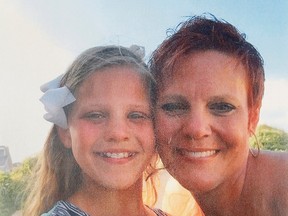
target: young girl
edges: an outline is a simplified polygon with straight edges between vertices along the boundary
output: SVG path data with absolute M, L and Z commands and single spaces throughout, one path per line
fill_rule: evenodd
M 152 107 L 154 103 L 154 99 L 150 93 L 155 84 L 153 79 L 138 52 L 123 47 L 113 46 L 91 48 L 80 55 L 63 76 L 43 86 L 41 90 L 45 92 L 41 99 L 48 113 L 43 118 L 54 123 L 53 127 L 45 144 L 31 192 L 27 200 L 23 215 L 59 215 L 63 216 L 76 215 L 104 216 L 123 215 L 165 215 L 160 209 L 152 209 L 143 203 L 143 179 L 149 177 L 155 170 L 153 166 L 157 158 L 155 150 Z M 153 181 L 150 177 L 150 189 L 155 190 Z

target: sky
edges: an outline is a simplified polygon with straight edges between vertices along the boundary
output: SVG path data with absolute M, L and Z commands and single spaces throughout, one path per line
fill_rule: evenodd
M 288 1 L 284 0 L 242 0 L 181 0 L 177 1 L 167 0 L 121 0 L 0 0 L 0 93 L 1 97 L 0 108 L 0 145 L 8 146 L 13 162 L 20 162 L 41 150 L 52 125 L 42 118 L 44 111 L 43 105 L 38 101 L 41 96 L 40 85 L 63 73 L 72 61 L 83 51 L 91 47 L 110 44 L 128 46 L 136 44 L 146 47 L 146 61 L 152 52 L 166 37 L 166 29 L 174 28 L 182 21 L 186 20 L 188 16 L 210 13 L 231 23 L 247 36 L 247 40 L 252 43 L 263 56 L 266 76 L 265 91 L 259 124 L 266 124 L 283 130 L 288 131 L 288 102 L 286 94 L 288 93 Z

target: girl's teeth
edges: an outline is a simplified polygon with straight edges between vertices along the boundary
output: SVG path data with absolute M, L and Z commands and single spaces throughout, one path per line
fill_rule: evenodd
M 209 150 L 211 151 L 196 152 L 187 152 L 187 155 L 191 157 L 199 158 L 204 157 L 208 157 L 212 155 L 216 154 L 216 150 Z
M 108 153 L 102 153 L 101 156 L 109 158 L 121 159 L 122 158 L 127 158 L 133 155 L 133 153 L 124 152 L 122 153 L 112 153 L 106 152 Z

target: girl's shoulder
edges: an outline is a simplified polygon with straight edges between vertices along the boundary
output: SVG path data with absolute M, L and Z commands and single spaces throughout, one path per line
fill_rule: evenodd
M 40 216 L 90 216 L 87 214 L 83 211 L 71 203 L 64 201 L 58 201 L 49 212 L 43 214 Z

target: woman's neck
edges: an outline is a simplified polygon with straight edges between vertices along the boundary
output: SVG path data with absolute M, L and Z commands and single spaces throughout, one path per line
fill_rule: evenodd
M 238 208 L 244 188 L 248 166 L 248 161 L 245 167 L 244 166 L 242 171 L 238 173 L 238 175 L 223 183 L 217 187 L 210 191 L 203 193 L 204 192 L 196 193 L 192 194 L 205 214 L 207 216 L 214 215 L 212 216 L 223 215 L 236 215 L 232 213 Z

